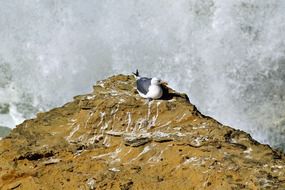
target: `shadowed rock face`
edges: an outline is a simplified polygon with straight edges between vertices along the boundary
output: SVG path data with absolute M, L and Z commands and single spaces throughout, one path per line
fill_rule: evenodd
M 9 136 L 0 141 L 0 189 L 121 189 L 125 190 L 132 189 L 241 189 L 285 189 L 285 162 L 284 155 L 273 150 L 269 146 L 260 144 L 251 138 L 247 133 L 224 126 L 213 119 L 202 115 L 190 102 L 186 95 L 175 92 L 171 89 L 164 87 L 166 93 L 162 100 L 154 100 L 149 103 L 136 93 L 134 77 L 130 76 L 118 75 L 97 83 L 94 87 L 94 91 L 90 94 L 75 97 L 74 101 L 45 113 L 39 113 L 36 119 L 28 120 L 15 128 Z

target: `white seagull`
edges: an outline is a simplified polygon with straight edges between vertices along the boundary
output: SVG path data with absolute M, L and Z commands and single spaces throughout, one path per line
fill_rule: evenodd
M 136 79 L 137 90 L 140 96 L 144 98 L 147 98 L 148 100 L 157 99 L 161 98 L 163 94 L 163 90 L 161 86 L 161 80 L 155 77 L 154 78 L 140 77 L 139 74 L 138 70 L 136 70 L 136 73 L 132 73 L 135 75 Z

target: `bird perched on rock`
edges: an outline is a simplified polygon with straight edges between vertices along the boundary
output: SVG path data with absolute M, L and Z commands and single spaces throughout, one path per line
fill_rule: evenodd
M 144 98 L 147 98 L 148 100 L 157 99 L 161 98 L 163 94 L 163 90 L 161 86 L 161 80 L 155 77 L 154 78 L 140 77 L 139 74 L 138 70 L 136 70 L 136 73 L 132 73 L 135 75 L 136 79 L 137 90 L 140 96 Z

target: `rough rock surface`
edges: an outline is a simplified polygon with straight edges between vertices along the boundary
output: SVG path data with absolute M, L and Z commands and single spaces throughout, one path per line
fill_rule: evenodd
M 185 94 L 180 94 L 166 87 L 167 95 L 161 100 L 154 100 L 149 103 L 144 99 L 140 98 L 135 89 L 135 82 L 132 76 L 118 75 L 97 83 L 94 87 L 93 93 L 75 97 L 74 101 L 45 113 L 39 113 L 36 119 L 28 120 L 15 128 L 9 136 L 0 141 L 0 189 L 25 189 L 29 190 L 38 189 L 119 189 L 123 190 L 140 189 L 210 189 L 285 189 L 285 162 L 284 155 L 271 149 L 268 145 L 263 145 L 255 141 L 246 133 L 223 125 L 211 118 L 203 115 L 191 104 Z

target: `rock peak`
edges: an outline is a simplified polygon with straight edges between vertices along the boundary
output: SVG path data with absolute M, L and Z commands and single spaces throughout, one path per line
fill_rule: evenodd
M 9 136 L 0 141 L 0 189 L 134 189 L 261 189 L 266 188 L 285 189 L 285 160 L 283 154 L 274 151 L 269 146 L 260 144 L 254 140 L 246 133 L 223 125 L 211 118 L 203 115 L 190 102 L 187 96 L 164 86 L 164 95 L 161 100 L 154 100 L 149 103 L 138 95 L 135 88 L 135 80 L 133 76 L 119 75 L 97 82 L 93 89 L 91 94 L 76 96 L 73 101 L 62 106 L 45 113 L 39 113 L 35 119 L 25 121 L 14 129 Z

